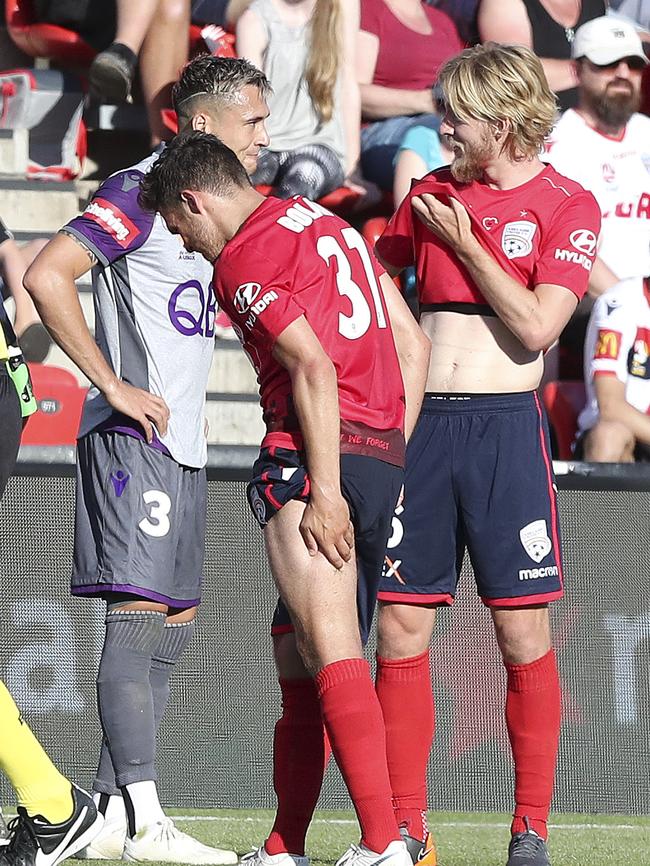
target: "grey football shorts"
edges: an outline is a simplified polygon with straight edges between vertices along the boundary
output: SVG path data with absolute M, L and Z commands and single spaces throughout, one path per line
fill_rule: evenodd
M 200 602 L 206 526 L 207 488 L 205 470 L 183 466 L 138 438 L 112 431 L 94 431 L 78 440 L 74 562 L 71 586 L 73 595 L 104 596 L 108 593 L 125 593 L 166 604 L 170 607 L 184 609 Z

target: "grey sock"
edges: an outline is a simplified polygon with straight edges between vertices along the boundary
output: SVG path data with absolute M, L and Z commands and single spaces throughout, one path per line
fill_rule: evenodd
M 159 645 L 153 655 L 150 672 L 150 680 L 154 704 L 154 714 L 157 731 L 166 708 L 170 692 L 169 681 L 175 665 L 190 642 L 193 636 L 195 628 L 195 620 L 189 622 L 179 623 L 166 623 Z
M 175 665 L 192 639 L 195 629 L 195 620 L 184 623 L 165 623 L 159 645 L 153 655 L 149 675 L 153 699 L 155 728 L 157 732 L 168 702 L 170 690 L 169 681 Z M 99 763 L 93 790 L 102 793 L 112 795 L 122 795 L 117 785 L 112 760 L 106 739 L 102 741 Z
M 101 747 L 99 761 L 93 786 L 93 791 L 105 795 L 121 795 L 121 791 L 117 786 L 115 779 L 115 772 L 109 748 L 105 737 L 103 737 Z
M 117 609 L 106 614 L 106 635 L 97 680 L 98 707 L 103 730 L 114 769 L 117 788 L 136 781 L 155 780 L 155 730 L 154 704 L 150 675 L 153 654 L 160 644 L 166 616 L 162 613 L 151 611 L 125 611 Z M 106 772 L 106 766 L 100 758 L 100 770 Z

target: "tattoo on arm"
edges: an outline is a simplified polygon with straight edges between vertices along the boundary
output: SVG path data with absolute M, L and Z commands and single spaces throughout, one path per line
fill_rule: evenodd
M 69 237 L 79 246 L 85 251 L 91 263 L 91 266 L 95 266 L 98 262 L 97 258 L 94 254 L 75 234 L 69 231 L 64 228 L 60 229 L 60 233 L 64 234 Z

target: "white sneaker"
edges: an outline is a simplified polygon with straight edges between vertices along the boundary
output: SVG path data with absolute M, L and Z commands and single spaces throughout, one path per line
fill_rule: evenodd
M 235 852 L 207 846 L 176 828 L 170 817 L 141 829 L 134 837 L 126 836 L 122 858 L 127 861 L 144 862 L 148 861 L 169 862 L 184 864 L 214 864 L 218 866 L 237 863 L 238 858 Z
M 118 860 L 122 858 L 127 832 L 127 824 L 125 815 L 115 818 L 105 820 L 103 828 L 90 844 L 76 855 L 77 859 Z
M 268 854 L 264 846 L 242 856 L 241 863 L 250 866 L 309 866 L 309 858 L 304 855 L 297 855 L 284 852 L 274 855 Z
M 352 845 L 338 860 L 336 866 L 378 866 L 382 864 L 386 866 L 413 866 L 409 852 L 404 841 L 396 841 L 391 842 L 383 852 L 379 853 L 373 851 L 362 845 Z

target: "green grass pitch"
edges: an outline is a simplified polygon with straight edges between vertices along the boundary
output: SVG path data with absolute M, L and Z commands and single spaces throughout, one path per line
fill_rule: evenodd
M 553 866 L 650 866 L 650 818 L 634 818 L 627 816 L 554 815 L 551 822 L 550 849 Z M 509 816 L 501 814 L 430 813 L 430 824 L 436 838 L 440 866 L 504 866 L 508 841 Z M 269 811 L 211 810 L 190 813 L 186 810 L 170 810 L 179 828 L 190 833 L 206 843 L 236 850 L 241 855 L 260 845 L 273 822 Z M 308 850 L 313 866 L 333 863 L 351 843 L 358 841 L 358 829 L 353 814 L 344 812 L 319 811 L 313 822 L 308 839 Z

